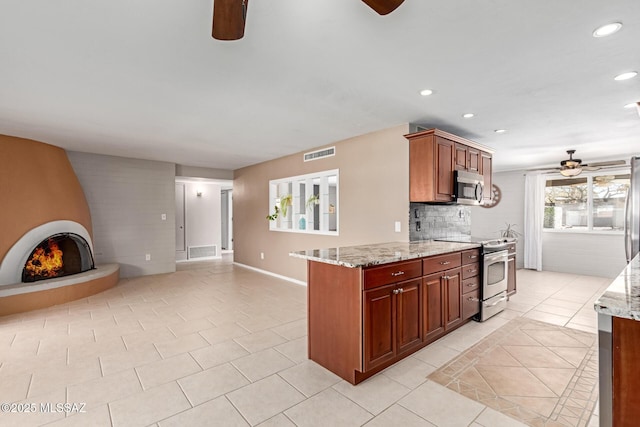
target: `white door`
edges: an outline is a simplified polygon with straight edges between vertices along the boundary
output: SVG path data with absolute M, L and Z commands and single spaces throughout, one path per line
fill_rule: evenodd
M 176 210 L 175 215 L 176 221 L 176 225 L 175 229 L 176 233 L 176 252 L 183 252 L 186 250 L 185 239 L 185 184 L 181 183 L 176 183 L 175 188 L 175 192 Z

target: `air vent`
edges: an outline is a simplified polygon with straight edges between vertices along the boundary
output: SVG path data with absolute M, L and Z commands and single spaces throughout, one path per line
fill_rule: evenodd
M 331 147 L 307 153 L 306 152 L 303 156 L 305 162 L 310 161 L 316 160 L 327 157 L 334 156 L 335 156 L 335 147 Z
M 209 245 L 205 246 L 192 246 L 188 247 L 188 259 L 206 258 L 213 257 L 217 257 L 217 245 Z

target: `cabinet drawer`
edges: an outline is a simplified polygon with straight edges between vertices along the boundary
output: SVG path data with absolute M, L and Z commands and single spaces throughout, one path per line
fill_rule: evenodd
M 477 262 L 475 263 L 465 265 L 462 269 L 462 278 L 463 280 L 471 277 L 476 276 L 479 274 L 479 263 Z
M 480 249 L 473 249 L 471 250 L 463 251 L 462 254 L 462 265 L 479 262 L 480 258 Z
M 480 309 L 479 293 L 479 289 L 476 290 L 463 295 L 462 299 L 463 309 L 462 307 L 463 318 L 465 320 L 479 313 Z
M 465 294 L 476 290 L 479 289 L 479 276 L 475 276 L 462 281 L 462 293 Z
M 423 259 L 423 267 L 425 275 L 433 273 L 458 267 L 461 265 L 461 253 L 459 252 L 435 256 Z
M 422 276 L 422 265 L 420 260 L 403 262 L 368 268 L 364 270 L 364 289 L 370 289 L 387 284 L 394 283 Z

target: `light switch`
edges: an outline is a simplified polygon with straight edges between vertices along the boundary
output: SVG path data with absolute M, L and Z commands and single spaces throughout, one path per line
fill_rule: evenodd
M 401 223 L 400 221 L 396 221 L 395 224 L 395 232 L 401 232 Z
M 146 254 L 145 256 L 145 260 L 148 261 L 152 260 L 151 259 L 151 254 Z
M 166 214 L 162 213 L 164 214 L 161 214 L 161 220 L 165 221 L 167 218 Z

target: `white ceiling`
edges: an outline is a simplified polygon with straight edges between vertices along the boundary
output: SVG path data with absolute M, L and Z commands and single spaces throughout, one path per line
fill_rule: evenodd
M 558 163 L 566 157 L 565 149 L 577 149 L 576 157 L 588 162 L 640 154 L 640 119 L 635 109 L 623 109 L 623 105 L 640 100 L 640 76 L 620 83 L 612 78 L 625 71 L 640 70 L 640 0 L 408 0 L 389 16 L 379 16 L 359 0 L 251 0 L 244 39 L 226 43 L 211 38 L 212 0 L 62 0 L 3 0 L 0 15 L 0 133 L 40 140 L 72 150 L 167 161 L 186 165 L 233 169 L 408 122 L 444 129 L 494 148 L 496 171 Z M 599 40 L 590 35 L 597 26 L 617 20 L 625 24 L 620 32 Z M 419 90 L 433 88 L 434 96 L 420 97 Z M 477 114 L 472 120 L 460 117 L 466 111 Z M 497 128 L 509 129 L 504 135 L 494 134 Z

